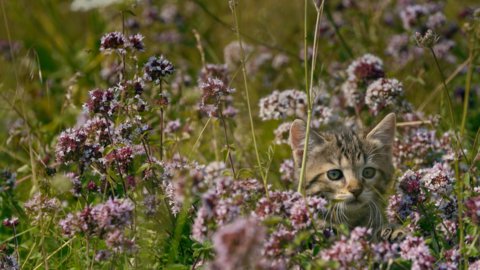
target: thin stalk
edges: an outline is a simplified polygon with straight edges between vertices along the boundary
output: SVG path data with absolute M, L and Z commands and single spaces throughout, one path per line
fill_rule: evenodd
M 161 116 L 160 122 L 160 126 L 161 130 L 160 135 L 160 160 L 163 161 L 163 146 L 164 128 L 164 113 L 163 104 L 163 100 L 161 102 L 162 102 L 160 110 L 160 118 Z M 160 80 L 160 97 L 163 99 L 163 91 L 162 80 Z
M 470 40 L 469 53 L 469 59 L 472 59 L 469 63 L 467 71 L 467 74 L 465 86 L 464 100 L 463 107 L 463 111 L 460 130 L 460 136 L 463 137 L 465 129 L 466 120 L 468 111 L 468 106 L 470 93 L 472 76 L 473 72 L 473 44 L 475 43 L 475 35 L 472 36 Z
M 17 235 L 16 228 L 15 224 L 13 224 L 14 239 L 15 243 L 15 249 L 17 258 L 17 262 L 19 266 L 20 264 L 20 258 L 19 247 Z
M 230 3 L 230 7 L 234 18 L 235 29 L 236 37 L 239 43 L 241 58 L 241 65 L 243 77 L 244 87 L 246 99 L 249 118 L 252 139 L 253 141 L 258 167 L 259 167 L 259 171 L 261 175 L 266 193 L 268 195 L 267 180 L 262 170 L 262 166 L 256 139 L 254 125 L 253 120 L 252 111 L 250 102 L 246 70 L 245 63 L 245 52 L 243 46 L 239 28 L 239 24 L 236 9 L 236 1 L 231 1 L 234 3 Z
M 299 182 L 297 190 L 300 194 L 302 191 L 305 174 L 307 157 L 308 145 L 310 135 L 312 115 L 312 92 L 316 60 L 318 52 L 318 30 L 323 13 L 324 5 L 324 0 L 321 3 L 320 7 L 316 8 L 316 12 L 317 12 L 314 35 L 313 48 L 312 61 L 310 71 L 310 82 L 308 79 L 308 60 L 307 56 L 308 40 L 308 26 L 307 22 L 308 2 L 309 1 L 305 0 L 304 5 L 304 18 L 304 63 L 305 81 L 307 96 L 307 118 L 305 139 L 302 159 L 300 175 Z
M 231 167 L 234 179 L 236 179 L 236 176 L 234 164 L 230 149 L 230 145 L 229 143 L 227 131 L 226 122 L 223 115 L 221 105 L 221 103 L 218 107 L 218 112 L 219 116 L 218 116 L 222 124 L 224 133 L 225 141 L 227 149 L 227 153 Z
M 465 239 L 464 231 L 463 212 L 463 200 L 464 184 L 462 179 L 460 179 L 459 165 L 459 161 L 460 155 L 457 154 L 459 150 L 464 157 L 468 164 L 469 163 L 468 158 L 465 156 L 461 142 L 455 129 L 456 125 L 453 109 L 453 103 L 450 97 L 446 84 L 444 75 L 437 58 L 435 53 L 432 47 L 428 48 L 433 56 L 438 71 L 441 77 L 444 90 L 444 96 L 447 100 L 450 119 L 453 130 L 455 136 L 457 147 L 456 146 L 457 151 L 454 166 L 455 173 L 455 177 L 457 181 L 457 199 L 458 215 L 459 245 L 459 249 L 462 256 L 461 260 L 459 262 L 459 269 L 465 269 L 466 264 L 465 263 L 466 261 L 464 249 Z

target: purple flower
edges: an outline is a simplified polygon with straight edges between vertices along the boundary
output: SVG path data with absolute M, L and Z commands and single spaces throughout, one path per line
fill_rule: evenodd
M 280 172 L 282 181 L 289 183 L 290 183 L 294 182 L 295 178 L 295 167 L 293 159 L 286 159 L 281 163 L 279 171 Z
M 400 245 L 400 254 L 403 259 L 410 260 L 412 261 L 412 270 L 432 269 L 434 262 L 435 264 L 435 259 L 430 253 L 430 251 L 423 238 L 419 237 L 415 237 L 408 235 L 404 241 Z
M 126 52 L 125 49 L 127 45 L 128 41 L 127 40 L 123 34 L 119 32 L 112 32 L 106 34 L 101 38 L 100 51 L 109 54 L 114 51 L 123 54 Z
M 342 236 L 340 240 L 336 241 L 329 249 L 322 250 L 320 253 L 320 259 L 327 261 L 336 261 L 339 265 L 339 269 L 362 269 L 367 267 L 368 261 L 366 257 L 368 253 L 369 244 L 367 240 L 372 230 L 364 228 L 358 227 L 351 232 L 351 234 L 349 238 Z
M 276 89 L 273 93 L 266 97 L 262 98 L 259 102 L 259 106 L 260 110 L 259 115 L 262 120 L 283 119 L 290 116 L 305 118 L 306 116 L 306 106 L 307 98 L 305 92 L 297 90 L 285 90 L 281 92 Z
M 91 114 L 99 113 L 105 115 L 112 116 L 117 110 L 119 105 L 116 99 L 116 89 L 112 88 L 105 90 L 97 88 L 89 92 L 89 97 L 88 101 L 84 105 L 84 109 Z
M 173 133 L 177 131 L 181 128 L 181 124 L 179 119 L 175 119 L 177 120 L 170 121 L 166 124 L 165 131 L 165 133 Z
M 361 85 L 368 85 L 368 83 L 383 77 L 386 75 L 383 69 L 383 61 L 379 58 L 371 54 L 366 54 L 359 58 L 354 61 L 348 66 L 347 71 L 348 81 L 359 83 Z
M 159 84 L 161 80 L 172 74 L 175 70 L 174 65 L 162 55 L 159 57 L 150 57 L 147 62 L 144 66 L 144 79 L 148 81 L 155 82 L 153 83 Z
M 217 78 L 222 81 L 225 85 L 229 85 L 229 80 L 228 69 L 226 65 L 226 64 L 221 65 L 215 64 L 205 64 L 207 65 L 203 66 L 200 72 L 199 79 L 199 84 L 205 83 L 210 78 Z
M 373 114 L 376 115 L 382 110 L 387 107 L 393 107 L 393 109 L 400 110 L 402 109 L 402 102 L 404 93 L 402 83 L 395 79 L 388 79 L 382 78 L 375 81 L 368 86 L 366 93 L 365 99 L 365 103 L 370 109 Z
M 137 34 L 131 35 L 128 38 L 129 46 L 135 50 L 141 52 L 142 52 L 145 50 L 145 46 L 143 41 L 144 37 L 144 36 L 138 33 Z
M 480 196 L 476 196 L 468 199 L 467 200 L 465 203 L 467 214 L 475 224 L 480 224 Z
M 404 192 L 409 195 L 413 196 L 417 196 L 421 191 L 421 186 L 420 181 L 421 177 L 422 177 L 420 173 L 417 173 L 410 170 L 408 170 L 399 180 L 399 186 L 402 190 Z
M 128 239 L 125 235 L 123 231 L 117 229 L 107 233 L 105 241 L 106 245 L 114 251 L 117 252 L 125 252 L 130 253 L 134 252 L 137 248 L 135 244 L 134 240 Z
M 214 116 L 218 116 L 218 112 L 221 107 L 221 103 L 226 101 L 229 95 L 235 92 L 235 89 L 230 88 L 220 79 L 208 77 L 205 82 L 200 83 L 200 87 L 203 92 L 202 99 L 200 105 L 200 110 L 207 113 L 210 117 Z
M 2 223 L 5 227 L 10 227 L 14 228 L 14 227 L 18 226 L 19 222 L 19 221 L 18 217 L 12 217 L 10 218 L 5 218 Z
M 289 143 L 288 140 L 291 123 L 292 122 L 286 122 L 281 124 L 274 130 L 275 138 L 275 144 L 287 144 Z
M 223 269 L 227 270 L 242 269 L 253 269 L 260 258 L 260 250 L 265 237 L 265 230 L 256 220 L 252 219 L 241 218 L 230 224 L 220 228 L 213 236 L 213 242 L 216 253 L 216 258 L 214 262 L 214 269 Z

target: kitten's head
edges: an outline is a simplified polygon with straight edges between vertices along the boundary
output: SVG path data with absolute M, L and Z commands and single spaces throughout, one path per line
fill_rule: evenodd
M 366 135 L 358 134 L 354 131 L 345 128 L 330 132 L 319 133 L 311 132 L 308 145 L 304 187 L 307 195 L 321 195 L 333 202 L 340 202 L 351 210 L 365 208 L 372 200 L 377 202 L 386 192 L 390 186 L 394 169 L 392 162 L 392 146 L 394 139 L 396 119 L 395 114 L 391 113 L 386 117 Z M 305 138 L 305 123 L 301 120 L 295 120 L 292 124 L 290 131 L 290 144 L 292 148 L 296 167 L 300 169 L 302 160 Z

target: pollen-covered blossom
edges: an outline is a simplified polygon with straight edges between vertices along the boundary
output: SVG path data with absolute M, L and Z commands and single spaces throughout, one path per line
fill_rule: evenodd
M 249 218 L 241 218 L 228 225 L 222 227 L 213 235 L 213 242 L 216 253 L 216 258 L 213 264 L 213 269 L 223 269 L 227 270 L 242 269 L 254 269 L 260 258 L 260 252 L 265 236 L 265 230 L 255 219 Z
M 162 54 L 160 57 L 155 57 L 153 56 L 148 59 L 144 66 L 144 79 L 148 81 L 155 82 L 153 83 L 159 84 L 161 80 L 174 73 L 175 69 L 172 63 L 165 58 Z
M 329 248 L 321 251 L 319 256 L 322 260 L 329 261 L 336 261 L 339 265 L 339 269 L 362 269 L 367 268 L 368 261 L 366 257 L 368 253 L 368 238 L 371 233 L 371 229 L 361 228 L 363 227 L 356 227 L 351 233 L 349 238 L 343 236 L 337 241 Z
M 305 92 L 297 90 L 285 90 L 281 92 L 276 89 L 273 93 L 266 97 L 262 98 L 259 102 L 259 106 L 260 110 L 259 114 L 262 120 L 283 119 L 287 117 L 298 117 L 302 118 L 306 117 L 306 107 L 307 97 Z
M 401 105 L 402 98 L 404 93 L 402 83 L 395 79 L 388 79 L 382 78 L 375 81 L 368 86 L 366 93 L 365 100 L 365 104 L 369 107 L 371 112 L 376 115 L 383 109 L 387 107 L 393 107 L 393 109 L 398 110 L 397 107 Z
M 434 262 L 435 264 L 435 259 L 430 253 L 430 251 L 424 239 L 420 237 L 415 237 L 408 235 L 404 241 L 400 245 L 400 256 L 404 259 L 411 260 L 412 264 L 412 270 L 423 270 L 432 269 Z
M 103 53 L 109 54 L 112 52 L 116 52 L 122 54 L 126 52 L 126 48 L 128 44 L 128 41 L 122 33 L 118 32 L 112 32 L 106 34 L 101 38 L 100 51 L 105 52 Z

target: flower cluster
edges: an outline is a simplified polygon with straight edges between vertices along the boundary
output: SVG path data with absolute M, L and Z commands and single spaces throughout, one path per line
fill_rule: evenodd
M 445 133 L 441 136 L 438 136 L 434 130 L 430 130 L 426 128 L 421 127 L 407 130 L 402 134 L 400 138 L 396 138 L 393 150 L 394 162 L 397 167 L 412 166 L 423 167 L 432 165 L 436 162 L 447 161 L 452 161 L 454 158 L 454 151 L 451 144 L 452 140 L 450 133 Z
M 235 89 L 230 88 L 220 79 L 209 77 L 205 81 L 200 82 L 200 87 L 203 92 L 201 101 L 199 106 L 201 111 L 205 112 L 211 117 L 216 117 L 220 116 L 220 112 L 223 115 L 228 114 L 228 106 L 225 111 L 222 111 L 222 107 L 226 102 L 231 94 L 235 92 Z
M 81 211 L 74 214 L 68 214 L 66 218 L 60 221 L 59 226 L 61 227 L 63 234 L 69 237 L 81 233 L 93 236 L 95 235 L 106 241 L 107 246 L 115 250 L 128 250 L 132 251 L 134 247 L 134 241 L 126 238 L 124 231 L 125 228 L 132 223 L 134 205 L 132 201 L 128 199 L 123 199 L 111 198 L 104 203 L 92 207 L 88 206 Z
M 386 108 L 396 111 L 405 112 L 411 110 L 409 103 L 404 100 L 403 95 L 403 86 L 398 80 L 394 79 L 385 78 L 385 72 L 383 66 L 383 61 L 379 58 L 371 54 L 367 54 L 352 62 L 347 69 L 347 79 L 341 87 L 343 95 L 347 105 L 359 112 L 365 105 L 376 116 L 379 112 Z
M 31 199 L 24 203 L 24 207 L 29 217 L 33 219 L 32 223 L 37 224 L 43 220 L 47 219 L 53 214 L 57 213 L 60 209 L 61 205 L 60 206 L 60 201 L 56 198 L 50 198 L 40 193 L 36 193 Z
M 16 173 L 13 172 L 13 173 L 8 170 L 2 170 L 4 171 L 0 172 L 0 192 L 3 192 L 9 190 L 11 191 L 16 185 Z
M 297 90 L 289 90 L 281 91 L 275 90 L 273 93 L 266 97 L 262 98 L 259 102 L 259 106 L 260 110 L 259 115 L 262 120 L 283 119 L 287 117 L 296 117 L 305 118 L 306 116 L 307 97 L 305 92 Z
M 261 257 L 260 251 L 265 237 L 265 229 L 254 219 L 240 218 L 229 224 L 220 228 L 212 237 L 215 250 L 217 255 L 215 261 L 213 262 L 212 269 L 223 269 L 227 270 L 242 269 L 254 269 L 256 265 Z
M 402 103 L 401 105 L 403 95 L 404 93 L 402 84 L 398 80 L 394 79 L 388 79 L 382 78 L 375 81 L 369 85 L 366 91 L 365 104 L 369 107 L 371 112 L 376 115 L 382 110 L 387 107 L 394 107 L 403 108 Z
M 114 52 L 121 54 L 125 54 L 127 49 L 132 49 L 133 51 L 137 51 L 141 52 L 144 51 L 144 45 L 143 41 L 144 37 L 140 34 L 136 34 L 126 37 L 122 33 L 118 32 L 111 32 L 106 34 L 101 38 L 100 51 L 101 51 L 107 54 Z
M 424 212 L 427 207 L 432 206 L 430 210 L 431 214 L 437 215 L 443 219 L 445 224 L 449 223 L 451 228 L 445 227 L 442 228 L 447 236 L 451 235 L 456 228 L 455 221 L 457 214 L 457 203 L 456 199 L 452 194 L 454 183 L 453 173 L 447 164 L 437 163 L 433 167 L 422 169 L 415 171 L 410 170 L 404 173 L 398 180 L 400 193 L 394 195 L 390 198 L 387 210 L 387 215 L 390 222 L 403 222 L 409 218 L 413 229 L 421 219 L 426 219 Z
M 170 75 L 174 74 L 175 69 L 172 63 L 165 58 L 162 54 L 160 57 L 155 57 L 153 56 L 148 59 L 144 66 L 144 79 L 151 82 L 158 84 L 164 79 Z

